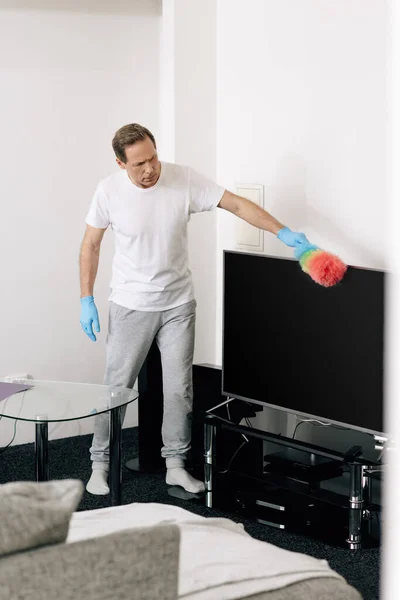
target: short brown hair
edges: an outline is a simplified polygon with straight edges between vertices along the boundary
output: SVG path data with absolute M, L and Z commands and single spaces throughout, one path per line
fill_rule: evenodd
M 125 163 L 127 161 L 125 149 L 139 141 L 145 140 L 147 136 L 152 142 L 156 149 L 156 143 L 153 135 L 147 128 L 135 123 L 133 124 L 129 124 L 122 127 L 116 132 L 112 141 L 112 146 L 116 156 L 120 160 Z

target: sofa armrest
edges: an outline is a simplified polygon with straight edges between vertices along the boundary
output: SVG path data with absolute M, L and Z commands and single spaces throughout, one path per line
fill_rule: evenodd
M 126 530 L 106 536 L 73 543 L 53 545 L 5 557 L 0 560 L 0 600 L 75 600 L 80 597 L 86 600 L 108 600 L 113 597 L 122 600 L 176 600 L 178 593 L 179 550 L 180 536 L 179 527 L 169 524 L 130 530 Z

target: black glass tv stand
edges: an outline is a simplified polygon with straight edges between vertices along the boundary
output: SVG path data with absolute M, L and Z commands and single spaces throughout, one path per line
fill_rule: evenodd
M 361 446 L 353 446 L 345 452 L 339 452 L 299 440 L 234 423 L 210 411 L 204 414 L 204 465 L 205 503 L 208 508 L 233 508 L 240 513 L 267 525 L 314 537 L 355 550 L 379 545 L 379 536 L 375 535 L 380 506 L 372 503 L 370 492 L 370 476 L 378 467 L 376 462 L 363 458 Z M 242 464 L 241 469 L 228 468 L 225 472 L 218 469 L 217 444 L 227 432 L 234 432 L 247 440 L 261 440 L 279 445 L 279 451 L 265 454 L 262 472 L 257 475 L 246 471 Z M 345 474 L 348 479 L 348 495 L 336 493 L 322 488 L 321 483 Z

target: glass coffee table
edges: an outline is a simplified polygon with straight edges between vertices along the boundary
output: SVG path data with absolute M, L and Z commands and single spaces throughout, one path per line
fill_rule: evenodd
M 35 449 L 36 481 L 45 481 L 49 480 L 48 445 L 48 423 L 70 421 L 92 417 L 101 413 L 110 413 L 110 436 L 109 473 L 110 501 L 111 505 L 121 505 L 121 449 L 122 407 L 132 402 L 138 398 L 138 391 L 126 388 L 102 385 L 53 381 L 28 380 L 14 380 L 13 383 L 30 385 L 31 389 L 14 394 L 0 401 L 0 416 L 7 418 L 35 423 Z

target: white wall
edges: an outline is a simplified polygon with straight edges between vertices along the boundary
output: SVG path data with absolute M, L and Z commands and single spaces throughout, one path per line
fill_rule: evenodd
M 105 341 L 107 326 L 107 301 L 113 246 L 111 233 L 107 232 L 102 250 L 95 294 L 101 318 L 102 331 L 95 345 L 80 330 L 78 253 L 84 229 L 84 220 L 96 183 L 116 168 L 110 141 L 117 127 L 136 120 L 159 134 L 159 35 L 161 3 L 154 1 L 108 1 L 52 2 L 44 0 L 0 1 L 0 159 L 2 166 L 1 191 L 2 199 L 0 249 L 2 259 L 2 309 L 0 313 L 0 327 L 3 342 L 0 348 L 0 374 L 31 373 L 36 379 L 52 379 L 100 383 L 103 377 Z M 11 431 L 4 418 L 0 428 L 1 444 L 9 439 Z M 17 440 L 33 439 L 24 426 L 19 423 Z M 71 425 L 57 426 L 55 433 L 62 436 L 72 432 Z M 89 418 L 82 427 L 92 427 Z
M 239 0 L 219 0 L 217 19 L 217 143 L 217 180 L 234 191 L 236 182 L 264 184 L 265 208 L 293 229 L 304 231 L 313 242 L 340 255 L 348 264 L 381 268 L 386 266 L 385 231 L 387 94 L 386 83 L 387 70 L 386 35 L 388 21 L 386 4 L 378 0 L 351 0 L 340 2 L 281 0 L 251 0 L 245 5 Z M 221 362 L 222 342 L 221 333 L 222 249 L 235 249 L 235 218 L 219 210 L 217 230 L 217 362 Z M 264 233 L 264 254 L 292 257 L 292 252 L 271 235 Z

